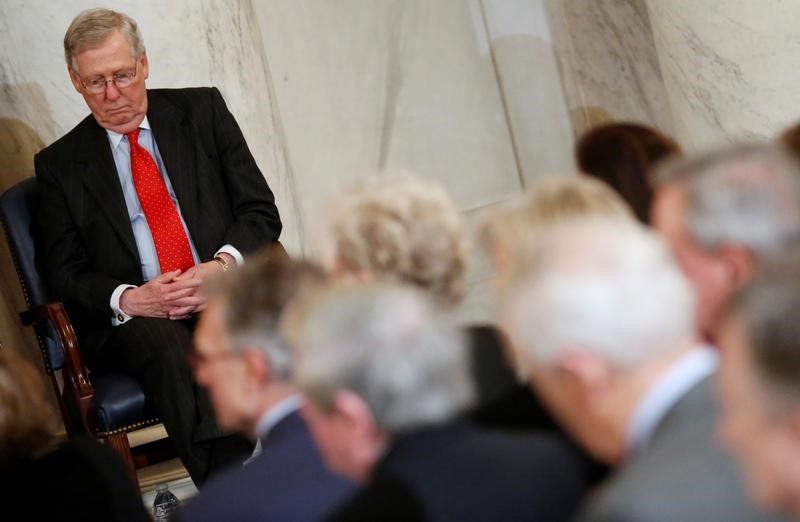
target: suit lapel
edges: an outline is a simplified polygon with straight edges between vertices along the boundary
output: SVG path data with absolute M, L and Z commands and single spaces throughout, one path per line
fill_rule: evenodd
M 186 119 L 183 111 L 154 91 L 148 91 L 148 118 L 163 162 L 179 203 L 181 212 L 196 246 L 199 250 L 198 239 L 198 219 L 196 192 L 197 188 L 196 171 L 195 140 L 189 123 Z
M 77 156 L 77 161 L 85 166 L 85 175 L 81 176 L 83 183 L 96 200 L 99 206 L 130 253 L 138 259 L 138 253 L 124 197 L 108 140 L 107 134 L 103 128 L 96 124 L 89 127 L 87 139 L 83 141 L 82 147 Z

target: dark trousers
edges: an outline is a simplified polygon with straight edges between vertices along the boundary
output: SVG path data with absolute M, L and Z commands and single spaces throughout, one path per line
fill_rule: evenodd
M 225 436 L 216 424 L 215 416 L 206 391 L 194 381 L 188 362 L 188 356 L 193 346 L 193 332 L 196 320 L 192 318 L 181 321 L 153 318 L 137 317 L 116 328 L 112 336 L 104 344 L 97 355 L 97 363 L 101 369 L 123 372 L 134 376 L 142 387 L 148 400 L 152 401 L 182 461 L 198 488 L 214 472 L 230 464 L 243 462 L 252 450 L 252 444 L 240 436 Z

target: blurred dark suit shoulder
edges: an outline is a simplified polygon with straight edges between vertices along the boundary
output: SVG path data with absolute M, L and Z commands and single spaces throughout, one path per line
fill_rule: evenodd
M 328 471 L 304 421 L 298 412 L 294 412 L 276 424 L 262 441 L 262 453 L 240 468 L 231 469 L 208 482 L 197 497 L 188 501 L 179 514 L 179 520 L 190 522 L 233 520 L 239 522 L 269 520 L 302 522 L 322 520 L 355 491 L 355 487 L 347 480 Z
M 567 446 L 555 437 L 504 433 L 480 430 L 461 422 L 443 427 L 424 429 L 397 438 L 374 472 L 372 483 L 350 503 L 337 513 L 333 520 L 383 520 L 478 521 L 569 520 L 584 495 L 586 471 L 584 461 Z

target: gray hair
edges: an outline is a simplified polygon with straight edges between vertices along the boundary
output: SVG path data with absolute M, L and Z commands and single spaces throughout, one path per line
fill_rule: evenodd
M 325 278 L 324 271 L 316 265 L 303 261 L 293 261 L 280 257 L 272 257 L 262 254 L 251 258 L 240 268 L 210 282 L 203 288 L 209 299 L 224 298 L 226 306 L 225 322 L 233 353 L 241 353 L 249 349 L 258 349 L 270 362 L 271 377 L 275 379 L 286 379 L 290 377 L 292 357 L 291 351 L 280 331 L 279 325 L 283 312 L 290 301 L 324 282 Z
M 525 194 L 501 205 L 497 205 L 482 214 L 478 225 L 477 236 L 486 251 L 492 254 L 497 246 L 507 252 L 510 263 L 508 269 L 512 278 L 527 266 L 529 251 L 535 250 L 537 242 L 552 226 L 583 216 L 594 215 L 633 220 L 634 216 L 628 204 L 605 182 L 583 175 L 555 176 L 540 178 L 526 190 Z
M 541 241 L 528 271 L 505 305 L 508 331 L 523 362 L 554 363 L 562 351 L 576 348 L 593 352 L 619 367 L 635 367 L 647 362 L 649 358 L 669 353 L 695 334 L 693 291 L 658 236 L 631 220 L 595 217 L 579 219 L 555 227 Z
M 695 157 L 668 162 L 655 173 L 655 183 L 658 188 L 676 184 L 686 189 L 687 198 L 686 219 L 690 235 L 698 244 L 707 249 L 713 249 L 728 243 L 744 246 L 758 257 L 768 257 L 800 238 L 800 171 L 794 160 L 776 146 L 760 145 L 744 145 Z
M 291 343 L 299 351 L 294 378 L 309 400 L 325 411 L 332 411 L 336 392 L 349 389 L 367 403 L 379 427 L 392 434 L 450 419 L 471 405 L 474 395 L 464 335 L 444 313 L 435 306 L 428 296 L 412 288 L 383 284 L 364 285 L 351 283 L 333 286 L 320 294 L 311 302 L 300 320 L 296 342 Z
M 74 71 L 78 72 L 74 56 L 84 50 L 96 47 L 103 43 L 116 29 L 127 39 L 132 51 L 132 56 L 136 59 L 140 58 L 145 51 L 144 43 L 136 22 L 126 14 L 108 9 L 95 8 L 83 11 L 75 17 L 66 32 L 64 39 L 64 51 L 66 63 Z
M 327 220 L 329 255 L 340 267 L 350 272 L 367 271 L 381 279 L 412 284 L 431 292 L 448 304 L 456 304 L 463 295 L 466 269 L 466 243 L 462 220 L 459 210 L 442 185 L 433 181 L 407 175 L 376 178 L 350 188 L 336 197 Z
M 784 260 L 768 264 L 758 276 L 735 296 L 729 308 L 728 313 L 740 318 L 744 327 L 753 368 L 758 381 L 772 406 L 778 410 L 797 405 L 800 400 L 800 256 L 798 252 L 794 252 Z

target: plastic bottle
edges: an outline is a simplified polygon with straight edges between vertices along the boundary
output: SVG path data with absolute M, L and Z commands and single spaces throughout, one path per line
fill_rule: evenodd
M 180 502 L 176 496 L 169 490 L 167 484 L 159 484 L 156 489 L 156 494 L 153 506 L 154 522 L 166 522 L 170 520 L 171 516 L 176 510 Z

